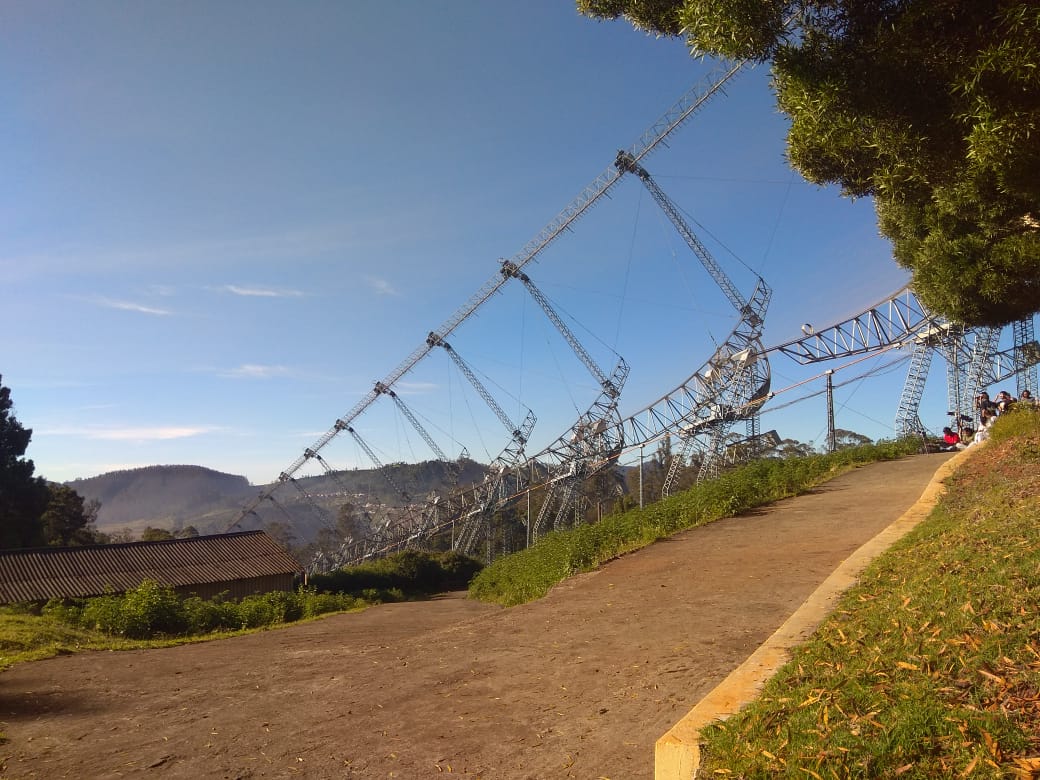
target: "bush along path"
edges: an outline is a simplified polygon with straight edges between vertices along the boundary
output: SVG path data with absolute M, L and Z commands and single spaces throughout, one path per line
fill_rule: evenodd
M 313 577 L 308 585 L 291 592 L 273 592 L 239 599 L 182 597 L 171 588 L 148 579 L 131 591 L 85 599 L 53 600 L 45 604 L 25 604 L 0 608 L 0 671 L 17 663 L 88 650 L 165 646 L 186 642 L 225 638 L 233 634 L 281 626 L 334 613 L 356 611 L 379 604 L 427 598 L 433 594 L 464 589 L 481 565 L 478 561 L 455 553 L 402 552 L 349 569 Z
M 918 441 L 904 440 L 842 449 L 834 453 L 803 458 L 760 460 L 723 474 L 717 478 L 647 506 L 608 516 L 597 523 L 549 534 L 529 549 L 496 561 L 481 571 L 470 586 L 471 596 L 481 600 L 511 606 L 542 597 L 549 589 L 569 576 L 592 569 L 622 554 L 639 549 L 667 536 L 785 498 L 801 494 L 849 469 L 872 462 L 896 459 L 917 452 L 920 446 Z

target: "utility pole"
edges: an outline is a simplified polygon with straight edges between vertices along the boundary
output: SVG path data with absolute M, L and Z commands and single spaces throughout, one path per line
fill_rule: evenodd
M 644 446 L 641 442 L 639 449 L 639 506 L 641 510 L 644 506 L 643 479 L 643 458 Z
M 826 379 L 827 419 L 827 446 L 828 452 L 834 452 L 836 449 L 836 441 L 834 415 L 833 396 L 833 384 L 832 382 L 833 370 L 829 369 L 824 372 Z
M 531 524 L 532 520 L 531 515 L 531 494 L 534 481 L 534 464 L 532 460 L 530 467 L 531 471 L 527 489 L 527 494 L 526 498 L 527 504 L 526 543 L 528 549 L 531 545 L 532 528 Z

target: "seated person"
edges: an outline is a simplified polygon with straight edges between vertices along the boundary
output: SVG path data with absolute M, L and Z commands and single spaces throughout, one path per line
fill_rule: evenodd
M 950 451 L 956 449 L 956 446 L 960 441 L 959 435 L 953 431 L 950 427 L 943 427 L 943 441 L 944 443 L 941 449 L 945 451 Z
M 984 410 L 980 417 L 980 428 L 984 429 L 988 429 L 996 418 L 996 414 L 995 410 Z
M 989 396 L 988 392 L 984 391 L 975 396 L 974 408 L 980 412 L 980 413 L 987 410 L 992 410 L 996 408 L 996 406 Z
M 1006 411 L 1012 406 L 1015 400 L 1008 392 L 1002 390 L 996 395 L 995 402 L 997 408 L 998 414 L 1004 413 Z

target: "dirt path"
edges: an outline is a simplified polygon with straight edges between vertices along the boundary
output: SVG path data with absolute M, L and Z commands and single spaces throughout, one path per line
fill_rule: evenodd
M 83 654 L 18 666 L 0 676 L 0 721 L 9 741 L 0 747 L 4 778 L 22 778 L 432 778 L 451 774 L 495 780 L 564 778 L 630 780 L 653 777 L 653 742 L 768 637 L 845 557 L 907 510 L 948 455 L 926 455 L 865 467 L 830 482 L 813 493 L 679 535 L 565 583 L 538 602 L 506 610 L 452 596 L 425 603 L 394 604 L 280 630 L 214 642 L 158 650 Z

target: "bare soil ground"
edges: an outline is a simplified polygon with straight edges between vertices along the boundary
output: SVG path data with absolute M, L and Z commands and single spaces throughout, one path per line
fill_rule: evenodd
M 6 778 L 431 778 L 452 775 L 491 779 L 560 778 L 631 780 L 653 777 L 653 742 L 767 638 L 844 558 L 914 504 L 946 453 L 866 466 L 832 481 L 810 494 L 675 536 L 560 585 L 539 602 L 508 609 L 477 603 L 457 594 L 427 602 L 394 604 L 255 635 L 158 650 L 80 654 L 18 666 L 0 676 L 0 726 L 9 739 L 0 748 L 0 768 Z

